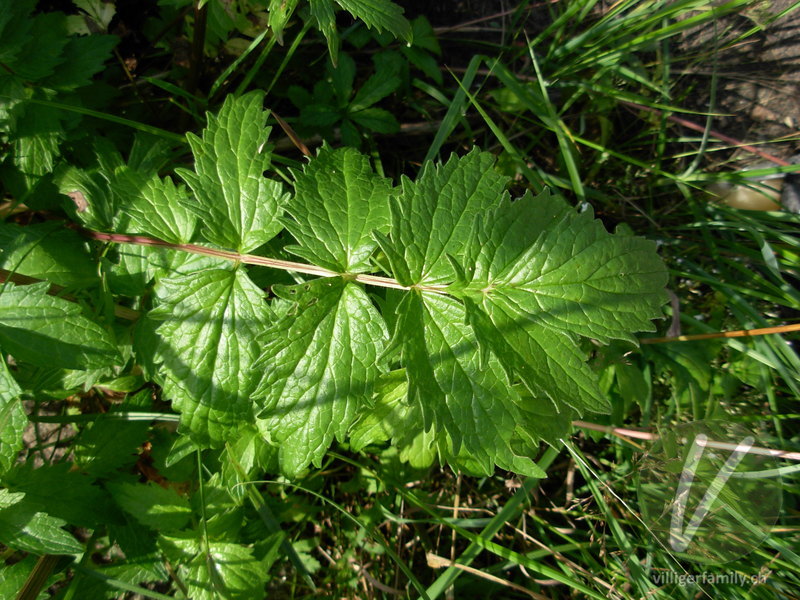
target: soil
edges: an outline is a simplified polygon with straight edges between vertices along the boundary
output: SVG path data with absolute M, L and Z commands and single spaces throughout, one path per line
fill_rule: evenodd
M 786 160 L 798 152 L 800 141 L 800 43 L 800 11 L 795 11 L 769 25 L 765 29 L 728 49 L 719 51 L 715 59 L 709 55 L 686 73 L 687 85 L 698 84 L 698 93 L 691 108 L 725 114 L 714 120 L 711 128 L 748 143 L 768 143 L 760 148 Z M 722 18 L 717 22 L 685 35 L 678 47 L 680 52 L 689 56 L 720 32 L 730 38 L 742 34 L 787 9 L 793 4 L 793 0 L 775 0 L 761 4 L 747 14 Z M 713 73 L 718 77 L 716 102 L 711 104 L 709 84 Z

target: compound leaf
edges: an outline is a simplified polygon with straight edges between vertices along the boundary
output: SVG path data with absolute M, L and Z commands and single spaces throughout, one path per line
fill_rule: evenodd
M 253 363 L 258 354 L 255 339 L 268 314 L 262 291 L 254 285 L 243 270 L 208 269 L 191 275 L 162 279 L 155 288 L 161 304 L 149 313 L 149 318 L 165 321 L 157 328 L 159 357 L 165 397 L 172 399 L 174 407 L 181 412 L 181 423 L 196 443 L 203 445 L 220 445 L 240 427 L 253 419 L 250 395 L 253 385 Z
M 488 473 L 492 463 L 521 472 L 530 469 L 530 450 L 543 439 L 551 440 L 568 427 L 568 417 L 585 411 L 608 412 L 609 404 L 587 363 L 579 338 L 588 337 L 606 343 L 615 338 L 635 343 L 634 331 L 652 330 L 651 320 L 661 316 L 667 272 L 652 242 L 621 233 L 609 234 L 589 210 L 578 213 L 559 198 L 545 193 L 534 199 L 528 195 L 512 202 L 505 190 L 505 180 L 492 169 L 494 158 L 476 150 L 462 158 L 452 157 L 443 167 L 426 166 L 415 183 L 404 179 L 401 194 L 390 202 L 392 222 L 389 235 L 375 234 L 397 280 L 413 289 L 398 306 L 395 333 L 390 347 L 407 371 L 409 400 L 420 403 L 424 429 L 433 428 L 439 453 L 452 463 L 474 472 Z M 559 425 L 540 435 L 524 428 L 554 409 Z M 521 380 L 528 393 L 517 394 L 514 385 Z
M 203 235 L 212 243 L 246 253 L 267 242 L 283 228 L 279 220 L 287 196 L 283 191 L 280 182 L 264 178 L 264 172 L 270 167 L 271 147 L 266 144 L 271 128 L 264 126 L 269 113 L 262 109 L 264 93 L 252 92 L 238 98 L 229 95 L 217 116 L 208 113 L 208 125 L 200 138 L 192 134 L 187 135 L 195 160 L 195 171 L 180 169 L 175 170 L 188 184 L 196 197 L 185 205 L 195 212 L 204 224 Z
M 578 214 L 561 199 L 546 192 L 534 199 L 528 195 L 514 202 L 504 199 L 476 226 L 464 266 L 469 285 L 463 290 L 470 320 L 482 344 L 500 358 L 510 375 L 517 374 L 533 395 L 549 397 L 557 407 L 563 402 L 579 411 L 607 412 L 609 406 L 585 360 L 585 354 L 577 344 L 578 336 L 591 337 L 606 343 L 613 338 L 636 342 L 631 332 L 652 329 L 651 319 L 661 316 L 660 308 L 665 300 L 666 269 L 655 253 L 655 243 L 623 234 L 610 235 L 588 210 Z
M 343 439 L 352 421 L 371 397 L 374 381 L 378 374 L 377 362 L 387 336 L 385 323 L 361 287 L 338 278 L 326 278 L 291 287 L 273 286 L 274 292 L 297 303 L 285 318 L 275 324 L 265 335 L 264 351 L 255 370 L 264 370 L 264 377 L 255 396 L 265 396 L 264 409 L 258 419 L 258 427 L 271 441 L 280 444 L 281 469 L 288 474 L 295 474 L 312 462 L 319 465 L 323 455 L 334 438 Z
M 373 231 L 387 232 L 389 224 L 389 198 L 393 188 L 389 180 L 377 176 L 365 156 L 351 148 L 333 150 L 326 146 L 301 172 L 296 173 L 295 196 L 286 208 L 293 218 L 285 220 L 286 226 L 301 246 L 288 246 L 287 250 L 315 264 L 340 273 L 357 273 L 371 270 L 369 258 L 377 245 L 372 236 Z

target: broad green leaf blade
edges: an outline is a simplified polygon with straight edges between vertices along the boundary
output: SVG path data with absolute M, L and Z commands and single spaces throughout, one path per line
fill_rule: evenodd
M 64 228 L 63 223 L 55 222 L 28 225 L 24 227 L 10 223 L 0 223 L 0 268 L 39 279 L 45 279 L 64 287 L 88 287 L 98 282 L 97 266 L 89 254 L 85 240 L 73 231 Z
M 52 12 L 36 15 L 32 20 L 31 35 L 17 59 L 10 67 L 16 76 L 25 81 L 31 82 L 39 80 L 52 74 L 65 59 L 62 54 L 62 50 L 69 40 L 66 34 L 66 19 L 64 14 L 59 12 Z
M 37 512 L 27 504 L 23 493 L 13 493 L 6 489 L 0 489 L 0 543 L 15 549 L 41 555 L 46 554 L 65 555 L 78 554 L 84 551 L 83 546 L 70 534 L 61 527 L 66 524 L 63 520 L 57 519 L 41 512 Z
M 469 255 L 464 266 L 472 274 L 468 290 L 484 303 L 502 304 L 504 313 L 526 314 L 540 325 L 597 339 L 603 342 L 619 339 L 635 342 L 634 331 L 653 331 L 652 319 L 663 317 L 661 309 L 666 300 L 667 269 L 656 253 L 654 242 L 621 233 L 609 234 L 599 220 L 595 220 L 591 209 L 578 213 L 562 199 L 546 192 L 533 199 L 529 194 L 514 202 L 503 199 L 476 227 Z
M 60 145 L 65 136 L 62 120 L 65 114 L 53 108 L 23 101 L 15 104 L 8 112 L 9 120 L 7 138 L 9 145 L 9 151 L 4 170 L 3 179 L 8 181 L 9 188 L 19 193 L 36 189 L 45 178 L 49 181 L 60 153 Z M 32 90 L 24 90 L 25 99 L 32 99 L 40 94 Z M 17 168 L 16 172 L 10 169 L 12 165 Z M 0 116 L 4 111 L 0 107 Z
M 372 410 L 362 412 L 350 431 L 349 442 L 353 451 L 361 451 L 368 445 L 392 440 L 393 445 L 400 449 L 399 455 L 401 459 L 416 468 L 425 468 L 431 466 L 437 457 L 434 429 L 427 430 L 420 426 L 422 419 L 419 403 L 409 402 L 407 397 L 408 383 L 405 369 L 398 369 L 383 376 L 376 381 Z
M 456 274 L 447 256 L 461 257 L 467 245 L 477 216 L 482 216 L 504 196 L 506 179 L 493 169 L 494 159 L 492 155 L 474 150 L 463 157 L 452 156 L 442 167 L 428 162 L 415 182 L 403 178 L 401 195 L 391 203 L 392 215 L 391 243 L 382 238 L 381 246 L 389 257 L 394 275 L 402 284 L 410 286 L 415 284 L 436 285 L 453 283 Z
M 528 195 L 512 203 L 504 197 L 485 218 L 478 220 L 461 266 L 465 280 L 453 286 L 452 293 L 465 296 L 469 319 L 481 346 L 498 357 L 512 380 L 518 376 L 534 397 L 550 399 L 558 412 L 566 405 L 578 411 L 608 412 L 610 405 L 602 393 L 578 343 L 580 336 L 592 337 L 602 342 L 615 338 L 635 342 L 633 331 L 652 330 L 651 320 L 661 316 L 661 307 L 665 300 L 666 268 L 655 252 L 655 243 L 623 234 L 610 235 L 589 210 L 578 213 L 559 198 L 546 192 L 535 198 Z
M 267 332 L 256 370 L 264 369 L 264 377 L 255 396 L 265 396 L 264 407 L 258 418 L 259 430 L 273 442 L 280 444 L 280 463 L 283 472 L 294 475 L 312 462 L 318 465 L 334 438 L 342 440 L 357 413 L 371 397 L 375 378 L 380 374 L 377 365 L 387 334 L 383 320 L 361 287 L 338 278 L 323 278 L 305 284 L 286 288 L 274 286 L 273 291 L 297 303 L 286 317 Z
M 356 113 L 369 107 L 391 94 L 400 86 L 402 81 L 400 73 L 405 64 L 400 54 L 387 52 L 375 55 L 373 59 L 376 71 L 358 90 L 348 108 L 348 112 Z
M 315 19 L 318 28 L 323 34 L 326 39 L 329 53 L 331 57 L 333 65 L 337 65 L 340 42 L 336 27 L 335 10 L 333 0 L 309 0 L 311 16 Z
M 101 487 L 94 485 L 93 479 L 76 470 L 71 470 L 72 465 L 67 462 L 48 464 L 34 468 L 33 461 L 28 461 L 7 473 L 3 482 L 12 491 L 25 493 L 25 503 L 31 510 L 46 513 L 50 516 L 64 521 L 74 526 L 94 528 L 111 520 L 113 512 L 109 497 Z
M 27 422 L 27 418 L 20 399 L 21 390 L 7 368 L 4 353 L 0 349 L 0 475 L 5 474 L 16 462 L 17 455 L 23 444 L 22 436 Z
M 107 483 L 107 488 L 118 505 L 142 524 L 160 532 L 179 530 L 188 524 L 192 516 L 192 512 L 187 498 L 180 495 L 172 488 L 164 488 L 152 483 L 144 484 L 123 483 Z
M 389 180 L 376 176 L 367 158 L 351 147 L 333 150 L 326 146 L 321 149 L 316 158 L 306 165 L 302 172 L 296 173 L 295 195 L 286 208 L 294 220 L 285 220 L 286 226 L 301 246 L 288 246 L 288 250 L 314 264 L 341 273 L 358 273 L 372 270 L 369 259 L 376 246 L 372 231 L 388 232 L 389 223 L 389 198 L 393 189 Z
M 138 191 L 127 198 L 125 207 L 118 215 L 117 231 L 129 233 L 143 233 L 171 243 L 188 243 L 194 233 L 197 219 L 194 213 L 186 207 L 188 200 L 188 192 L 182 184 L 177 186 L 168 178 L 162 179 L 154 175 Z
M 521 400 L 509 383 L 498 360 L 482 351 L 471 328 L 467 323 L 464 306 L 456 299 L 439 294 L 410 292 L 398 308 L 400 315 L 393 343 L 399 345 L 406 366 L 409 385 L 409 399 L 422 407 L 423 415 L 430 410 L 440 452 L 453 466 L 459 466 L 473 473 L 490 474 L 495 465 L 520 473 L 541 474 L 532 459 L 535 449 L 530 447 L 525 454 L 518 453 L 512 446 L 516 424 L 520 421 L 518 406 Z M 407 327 L 413 323 L 420 328 L 412 334 Z
M 64 203 L 69 213 L 75 221 L 82 222 L 87 228 L 103 231 L 112 231 L 114 216 L 117 212 L 116 197 L 112 191 L 109 179 L 96 169 L 90 170 L 84 170 L 62 164 L 54 173 L 54 180 L 60 192 L 68 197 Z
M 88 35 L 90 36 L 69 37 L 62 54 L 64 61 L 54 73 L 41 82 L 41 86 L 63 90 L 70 90 L 90 84 L 94 74 L 102 70 L 105 60 L 110 57 L 112 48 L 120 41 L 116 36 L 104 35 Z
M 354 113 L 350 113 L 348 116 L 354 123 L 378 133 L 386 134 L 399 132 L 399 124 L 393 115 L 389 112 L 383 109 L 372 107 Z
M 3 10 L 0 10 L 0 62 L 10 66 L 14 63 L 16 58 L 31 37 L 30 30 L 34 20 L 29 16 L 36 4 L 35 0 L 21 0 L 13 2 L 6 0 L 3 3 Z
M 580 413 L 586 410 L 603 413 L 610 409 L 608 399 L 601 393 L 594 374 L 586 362 L 586 356 L 572 337 L 561 331 L 556 331 L 542 326 L 525 311 L 498 294 L 493 294 L 491 300 L 485 300 L 480 307 L 465 299 L 469 321 L 481 345 L 490 349 L 506 368 L 509 377 L 519 376 L 535 397 L 549 397 L 557 411 L 564 404 L 575 408 Z
M 108 366 L 120 360 L 117 348 L 107 331 L 81 314 L 81 309 L 77 304 L 46 294 L 49 286 L 46 282 L 25 286 L 17 286 L 8 282 L 0 295 L 0 346 L 17 359 L 41 366 L 77 369 L 88 369 Z
M 239 98 L 229 96 L 217 116 L 208 113 L 208 125 L 200 138 L 192 134 L 187 135 L 195 160 L 195 172 L 180 168 L 176 171 L 188 184 L 196 197 L 186 205 L 196 213 L 204 225 L 203 234 L 210 242 L 245 253 L 251 251 L 270 240 L 282 229 L 279 218 L 287 198 L 280 183 L 263 177 L 270 164 L 271 147 L 266 144 L 271 128 L 265 127 L 267 112 L 262 109 L 263 92 L 251 92 Z
M 150 318 L 165 321 L 158 327 L 158 349 L 162 366 L 159 373 L 163 380 L 164 394 L 181 414 L 181 424 L 197 444 L 219 446 L 240 427 L 253 419 L 250 396 L 253 386 L 253 363 L 258 354 L 255 337 L 267 319 L 268 311 L 262 291 L 253 284 L 243 270 L 210 269 L 194 274 L 161 280 L 155 289 L 161 304 L 149 313 Z
M 270 0 L 268 10 L 268 23 L 274 34 L 279 44 L 283 44 L 283 30 L 286 24 L 294 12 L 299 0 Z
M 160 536 L 159 545 L 167 557 L 179 570 L 179 575 L 188 588 L 188 597 L 194 600 L 250 600 L 264 596 L 263 588 L 268 576 L 268 566 L 254 557 L 252 548 L 230 543 L 213 541 L 209 543 L 207 549 L 200 540 L 201 532 L 192 532 L 183 536 Z
M 149 423 L 145 421 L 126 421 L 107 414 L 96 418 L 91 425 L 82 431 L 74 446 L 75 462 L 81 471 L 95 478 L 106 478 L 117 470 L 131 467 L 139 457 L 138 451 L 142 444 L 148 439 Z
M 379 31 L 388 31 L 396 37 L 401 38 L 410 43 L 412 39 L 412 31 L 410 23 L 402 16 L 404 11 L 401 7 L 389 0 L 335 0 L 339 5 L 355 17 L 361 20 L 370 28 L 374 27 Z
M 314 87 L 314 93 L 313 97 L 322 103 L 328 102 L 337 104 L 337 108 L 342 108 L 348 104 L 353 92 L 353 86 L 356 74 L 357 67 L 355 61 L 347 54 L 342 54 L 339 58 L 339 62 L 335 67 L 330 64 L 326 66 L 326 72 L 328 76 L 325 81 L 318 82 Z M 334 97 L 330 97 L 331 91 Z
M 102 0 L 73 0 L 74 4 L 79 8 L 84 11 L 99 28 L 103 30 L 107 30 L 112 20 L 116 13 L 116 8 L 114 4 L 105 2 Z

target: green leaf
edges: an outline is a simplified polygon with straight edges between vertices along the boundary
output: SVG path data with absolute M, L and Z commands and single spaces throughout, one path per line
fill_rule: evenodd
M 39 279 L 45 279 L 64 287 L 88 287 L 98 282 L 97 267 L 93 262 L 86 247 L 86 243 L 76 232 L 66 229 L 61 222 L 49 222 L 29 225 L 24 227 L 10 223 L 0 223 L 0 268 Z
M 171 399 L 175 408 L 181 412 L 181 423 L 196 443 L 203 445 L 219 445 L 242 425 L 253 422 L 250 396 L 253 386 L 253 362 L 259 353 L 255 340 L 257 332 L 262 328 L 268 314 L 262 291 L 251 282 L 243 270 L 211 269 L 194 274 L 161 280 L 155 289 L 161 304 L 149 313 L 149 318 L 165 321 L 158 328 L 160 362 L 165 397 Z
M 154 175 L 140 188 L 139 193 L 128 196 L 125 208 L 118 215 L 116 230 L 121 232 L 146 234 L 171 243 L 188 243 L 194 234 L 197 219 L 194 213 L 186 207 L 189 194 L 183 185 L 176 186 L 169 178 L 162 179 Z
M 111 21 L 116 13 L 116 7 L 114 3 L 106 2 L 103 0 L 73 0 L 74 4 L 88 15 L 98 26 L 104 30 L 108 29 Z
M 19 592 L 23 587 L 26 581 L 37 564 L 37 556 L 29 555 L 21 560 L 10 565 L 6 563 L 0 566 L 0 597 L 5 598 L 17 598 Z M 49 581 L 44 587 L 48 587 L 50 583 Z
M 359 89 L 348 108 L 349 112 L 356 113 L 375 104 L 395 91 L 401 84 L 400 72 L 403 66 L 403 59 L 399 54 L 391 52 L 385 52 L 374 56 L 373 61 L 377 70 Z
M 325 68 L 328 76 L 326 83 L 330 82 L 336 99 L 338 99 L 340 108 L 344 106 L 348 103 L 353 92 L 353 88 L 356 72 L 356 65 L 354 59 L 347 54 L 340 54 L 338 64 L 334 67 L 330 64 Z M 314 96 L 318 98 L 317 89 L 315 85 Z
M 40 85 L 44 87 L 62 90 L 70 90 L 91 84 L 92 76 L 102 70 L 105 62 L 111 56 L 111 51 L 120 40 L 116 36 L 104 35 L 91 35 L 68 38 L 67 44 L 64 46 L 62 54 L 64 61 L 55 72 L 43 80 Z M 114 7 L 109 3 L 105 5 Z
M 407 370 L 409 400 L 420 405 L 425 431 L 433 427 L 439 451 L 450 463 L 475 474 L 490 474 L 495 465 L 520 473 L 544 476 L 532 460 L 536 447 L 524 448 L 524 444 L 511 445 L 516 425 L 520 419 L 518 407 L 521 400 L 509 383 L 498 360 L 482 351 L 477 342 L 475 334 L 467 323 L 465 309 L 458 300 L 440 294 L 412 292 L 407 294 L 397 309 L 399 315 L 392 344 L 392 351 L 399 350 Z
M 340 42 L 336 27 L 335 10 L 333 0 L 309 0 L 311 16 L 315 19 L 318 28 L 323 34 L 326 39 L 330 56 L 334 65 L 338 64 L 338 55 L 340 46 Z
M 65 14 L 58 12 L 50 12 L 37 15 L 33 18 L 30 33 L 30 37 L 16 61 L 9 66 L 18 77 L 26 81 L 36 81 L 51 75 L 65 59 L 61 52 L 68 41 L 66 33 L 66 23 Z
M 42 366 L 76 369 L 88 369 L 108 366 L 120 360 L 117 348 L 107 331 L 81 314 L 81 309 L 77 304 L 46 294 L 49 286 L 46 282 L 25 286 L 17 286 L 8 282 L 0 295 L 0 346 L 18 359 Z
M 293 476 L 312 462 L 318 465 L 334 437 L 342 440 L 356 415 L 371 397 L 374 381 L 378 374 L 377 360 L 387 336 L 384 322 L 361 287 L 338 278 L 324 278 L 302 285 L 289 287 L 273 286 L 273 292 L 297 303 L 286 317 L 274 325 L 264 336 L 263 351 L 255 370 L 264 370 L 264 377 L 255 395 L 264 398 L 264 408 L 257 421 L 259 428 L 272 442 L 280 445 L 279 457 L 282 471 Z
M 117 245 L 110 250 L 102 260 L 103 268 L 107 278 L 109 288 L 113 293 L 128 296 L 138 296 L 144 294 L 146 287 L 153 278 L 156 270 L 150 259 L 155 259 L 154 255 L 163 252 L 163 248 L 157 248 L 141 245 Z
M 280 183 L 263 177 L 270 164 L 271 147 L 266 144 L 271 128 L 265 126 L 268 113 L 262 109 L 264 93 L 252 92 L 238 98 L 229 95 L 217 116 L 208 113 L 208 125 L 200 138 L 192 134 L 187 135 L 195 160 L 195 172 L 180 168 L 175 171 L 188 183 L 196 198 L 186 204 L 204 223 L 203 235 L 212 243 L 246 253 L 267 242 L 283 228 L 279 219 L 288 196 L 284 194 Z
M 594 374 L 585 363 L 585 354 L 576 343 L 577 335 L 594 338 L 606 343 L 613 338 L 636 342 L 631 332 L 652 329 L 651 319 L 661 316 L 667 273 L 651 242 L 623 234 L 610 235 L 589 210 L 578 214 L 560 198 L 544 193 L 534 199 L 528 195 L 512 203 L 506 197 L 476 227 L 464 264 L 469 284 L 462 292 L 467 298 L 468 315 L 482 345 L 500 358 L 510 377 L 519 376 L 533 395 L 550 397 L 557 409 L 563 402 L 577 410 L 608 411 L 609 403 L 598 388 Z
M 572 422 L 580 415 L 568 406 L 561 405 L 557 408 L 552 401 L 541 398 L 531 397 L 528 391 L 522 386 L 515 386 L 522 399 L 522 403 L 519 405 L 521 418 L 516 427 L 515 437 L 535 446 L 543 441 L 553 446 L 559 446 L 562 439 L 569 435 L 572 428 Z
M 139 458 L 138 448 L 148 439 L 149 422 L 144 421 L 126 421 L 106 415 L 101 415 L 92 423 L 90 427 L 82 431 L 80 436 L 74 445 L 75 461 L 81 470 L 97 478 L 106 476 L 118 469 L 132 466 Z
M 188 500 L 172 488 L 164 488 L 152 483 L 145 484 L 121 483 L 109 483 L 107 487 L 113 498 L 121 508 L 130 514 L 141 524 L 160 532 L 179 530 L 188 524 L 192 515 Z
M 358 273 L 373 270 L 369 260 L 377 244 L 371 235 L 373 231 L 387 232 L 389 224 L 389 198 L 392 192 L 391 181 L 376 176 L 367 158 L 351 148 L 332 150 L 325 145 L 315 158 L 305 166 L 303 172 L 296 173 L 295 195 L 286 208 L 294 220 L 284 220 L 286 226 L 301 246 L 287 246 L 287 250 L 317 265 L 342 273 Z
M 283 30 L 287 22 L 294 12 L 299 0 L 270 0 L 268 11 L 268 19 L 269 25 L 272 29 L 279 44 L 283 44 Z
M 223 598 L 230 600 L 250 600 L 263 596 L 268 570 L 263 563 L 255 558 L 252 549 L 238 544 L 219 542 L 210 542 L 207 547 L 200 540 L 199 531 L 182 536 L 160 536 L 159 544 L 167 558 L 178 567 L 179 576 L 188 588 L 188 596 L 194 600 L 216 600 Z
M 385 30 L 390 32 L 396 37 L 402 38 L 409 43 L 412 41 L 412 32 L 410 23 L 402 16 L 404 11 L 401 7 L 389 0 L 335 0 L 339 5 L 357 18 L 362 20 L 368 27 L 376 29 L 380 32 Z
M 23 444 L 23 433 L 28 421 L 20 399 L 21 390 L 9 371 L 5 359 L 4 353 L 0 349 L 0 475 L 4 474 L 15 464 L 17 455 Z
M 301 108 L 300 116 L 300 120 L 306 127 L 324 128 L 329 127 L 341 119 L 341 114 L 339 110 L 327 104 L 310 104 Z
M 655 251 L 655 242 L 621 233 L 609 234 L 599 220 L 595 220 L 591 209 L 578 213 L 561 198 L 545 192 L 534 199 L 528 195 L 512 203 L 506 197 L 478 224 L 471 242 L 470 256 L 464 262 L 473 272 L 469 286 L 470 293 L 486 302 L 520 307 L 541 325 L 590 337 L 606 343 L 613 339 L 635 342 L 634 331 L 653 331 L 652 319 L 662 317 L 661 307 L 666 301 L 667 270 Z
M 65 202 L 68 212 L 76 221 L 81 222 L 88 228 L 100 231 L 109 231 L 113 229 L 114 217 L 117 211 L 116 197 L 112 191 L 112 187 L 109 178 L 95 169 L 85 170 L 61 164 L 54 173 L 54 180 L 60 192 L 69 197 Z
M 543 395 L 551 399 L 556 408 L 563 403 L 581 411 L 607 412 L 610 406 L 597 385 L 596 377 L 586 362 L 586 355 L 568 334 L 541 326 L 524 308 L 507 301 L 496 293 L 478 307 L 469 300 L 465 299 L 468 317 L 481 345 L 489 349 L 499 358 L 511 377 L 519 376 L 530 392 L 536 396 Z
M 35 467 L 31 460 L 6 473 L 4 484 L 12 491 L 25 493 L 25 504 L 34 510 L 44 512 L 55 518 L 62 519 L 72 525 L 93 528 L 105 523 L 111 518 L 111 507 L 108 496 L 100 487 L 93 485 L 94 479 L 85 474 L 73 469 L 71 463 L 63 462 Z M 59 490 L 56 495 L 53 490 Z
M 416 48 L 422 48 L 437 55 L 441 55 L 441 50 L 435 32 L 427 18 L 423 14 L 414 19 L 411 23 L 413 35 L 413 46 Z
M 31 189 L 41 183 L 42 177 L 53 172 L 60 150 L 59 146 L 64 136 L 63 126 L 61 122 L 62 114 L 56 109 L 27 102 L 19 102 L 9 111 L 9 117 L 12 122 L 9 126 L 10 155 L 5 164 L 11 163 L 17 168 L 24 179 L 26 188 Z
M 571 418 L 586 410 L 607 411 L 609 406 L 579 344 L 581 335 L 607 343 L 613 339 L 636 342 L 632 332 L 652 329 L 651 319 L 661 316 L 667 273 L 651 242 L 622 233 L 609 234 L 588 210 L 578 214 L 561 199 L 547 194 L 510 201 L 503 178 L 493 171 L 493 157 L 474 151 L 462 158 L 452 157 L 444 167 L 425 166 L 416 182 L 403 181 L 402 194 L 391 202 L 392 224 L 389 236 L 375 232 L 399 282 L 409 286 L 443 286 L 442 293 L 414 289 L 397 305 L 395 332 L 387 355 L 399 358 L 407 373 L 409 402 L 419 404 L 425 431 L 432 429 L 440 455 L 452 464 L 476 473 L 489 473 L 494 464 L 520 472 L 538 472 L 530 459 L 541 440 L 553 441 L 567 432 Z M 398 403 L 379 409 L 384 434 L 397 428 L 407 410 Z M 553 427 L 536 427 L 542 415 L 552 415 Z M 374 425 L 360 434 L 381 437 Z M 526 394 L 517 392 L 516 382 L 525 383 Z
M 429 467 L 437 457 L 436 436 L 433 429 L 427 430 L 419 426 L 422 420 L 420 404 L 408 401 L 408 380 L 404 369 L 399 369 L 382 376 L 376 383 L 373 405 L 369 411 L 362 412 L 358 420 L 351 429 L 349 441 L 351 448 L 355 451 L 360 451 L 369 445 L 390 440 L 400 451 L 400 459 L 411 464 L 415 468 Z
M 0 62 L 9 66 L 14 64 L 16 58 L 21 52 L 26 43 L 30 38 L 30 31 L 33 21 L 30 16 L 35 4 L 35 0 L 21 0 L 15 1 L 5 0 L 0 11 Z
M 383 109 L 372 107 L 353 113 L 347 114 L 352 121 L 365 128 L 377 133 L 386 134 L 395 133 L 399 131 L 400 125 L 391 113 Z
M 393 273 L 401 284 L 409 286 L 419 284 L 431 285 L 452 283 L 457 275 L 446 255 L 459 257 L 466 249 L 477 215 L 483 216 L 502 196 L 506 179 L 493 169 L 494 159 L 491 155 L 474 150 L 462 158 L 454 156 L 442 167 L 427 162 L 415 183 L 404 177 L 402 181 L 402 193 L 391 202 L 392 212 L 391 242 L 383 236 L 378 238 L 391 263 Z
M 39 554 L 71 555 L 83 552 L 84 548 L 74 537 L 62 528 L 65 522 L 41 512 L 37 512 L 26 503 L 23 493 L 14 493 L 4 489 L 0 489 L 0 542 L 7 546 L 19 550 Z

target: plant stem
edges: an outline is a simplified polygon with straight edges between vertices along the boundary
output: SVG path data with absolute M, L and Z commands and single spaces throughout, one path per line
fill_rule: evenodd
M 800 331 L 800 323 L 787 325 L 755 329 L 744 330 L 724 331 L 704 334 L 686 335 L 671 337 L 643 338 L 638 341 L 643 344 L 650 344 L 680 341 L 691 341 L 720 338 L 747 337 L 789 332 L 794 331 Z
M 659 435 L 654 433 L 630 429 L 597 424 L 579 420 L 575 420 L 571 424 L 576 427 L 604 433 L 616 436 L 622 439 L 631 438 L 645 440 L 654 442 L 660 439 Z M 764 447 L 752 446 L 746 452 L 750 454 L 762 455 L 784 460 L 800 460 L 800 452 L 789 451 Z M 737 449 L 737 444 L 712 440 L 706 440 L 703 445 L 712 448 L 734 451 Z M 680 441 L 685 442 L 684 438 Z
M 81 229 L 84 235 L 93 239 L 117 243 L 165 247 L 186 252 L 210 256 L 241 263 L 258 265 L 276 269 L 325 277 L 345 277 L 358 282 L 374 286 L 406 290 L 413 290 L 438 293 L 444 293 L 445 286 L 425 285 L 404 286 L 394 279 L 375 275 L 361 274 L 340 273 L 318 266 L 271 258 L 200 246 L 195 244 L 176 244 L 145 236 L 98 232 Z

